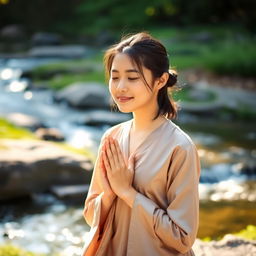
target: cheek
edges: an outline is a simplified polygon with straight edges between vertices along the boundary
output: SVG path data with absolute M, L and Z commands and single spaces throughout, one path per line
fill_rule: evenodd
M 114 91 L 114 87 L 112 83 L 109 83 L 109 84 L 108 88 L 110 93 L 111 95 Z
M 149 89 L 147 85 L 140 83 L 136 88 L 138 92 L 142 95 L 146 97 L 149 97 L 152 93 L 150 89 Z

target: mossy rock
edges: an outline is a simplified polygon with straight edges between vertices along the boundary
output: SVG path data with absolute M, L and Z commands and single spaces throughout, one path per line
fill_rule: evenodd
M 16 247 L 12 245 L 8 244 L 4 245 L 1 245 L 0 248 L 0 256 L 47 256 L 44 254 L 38 254 L 26 251 L 18 247 Z

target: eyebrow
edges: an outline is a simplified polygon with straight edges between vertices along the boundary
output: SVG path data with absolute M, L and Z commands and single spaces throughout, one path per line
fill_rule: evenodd
M 135 72 L 135 73 L 139 73 L 139 71 L 135 69 L 129 69 L 124 72 L 130 73 Z M 114 69 L 110 71 L 114 73 L 119 73 L 119 71 Z

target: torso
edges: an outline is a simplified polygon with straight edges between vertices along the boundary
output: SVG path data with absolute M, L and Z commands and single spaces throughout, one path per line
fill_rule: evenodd
M 130 135 L 129 148 L 129 155 L 131 155 L 138 147 L 144 140 L 146 137 L 148 133 L 144 133 L 146 132 L 139 134 L 133 134 L 131 131 Z
M 151 129 L 147 131 L 133 132 L 132 129 L 130 130 L 129 147 L 129 155 L 131 155 L 144 141 L 150 133 L 162 124 L 166 120 L 161 120 L 161 121 L 154 125 Z

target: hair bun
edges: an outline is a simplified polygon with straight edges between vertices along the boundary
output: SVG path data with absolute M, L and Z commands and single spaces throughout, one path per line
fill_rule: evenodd
M 169 77 L 167 83 L 167 87 L 171 87 L 175 85 L 177 82 L 177 75 L 176 71 L 172 70 L 169 70 L 168 73 L 169 73 Z

